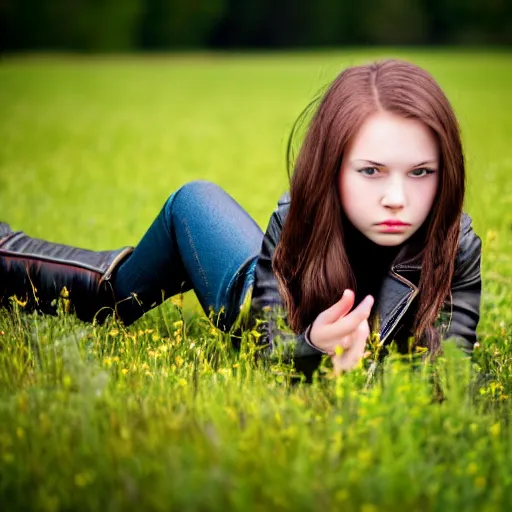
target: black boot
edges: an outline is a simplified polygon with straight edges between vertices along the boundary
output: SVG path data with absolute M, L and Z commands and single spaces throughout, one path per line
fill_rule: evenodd
M 116 250 L 99 252 L 53 243 L 39 239 L 31 238 L 20 231 L 14 233 L 6 223 L 0 223 L 0 306 L 11 307 L 10 297 L 15 295 L 26 312 L 36 311 L 47 314 L 57 314 L 57 298 L 62 297 L 68 299 L 72 311 L 82 320 L 91 322 L 95 319 L 100 323 L 115 310 L 116 300 L 110 280 L 114 271 L 121 262 L 134 250 L 129 246 Z
M 13 233 L 10 227 L 7 223 L 1 222 L 0 223 L 0 241 L 9 234 Z

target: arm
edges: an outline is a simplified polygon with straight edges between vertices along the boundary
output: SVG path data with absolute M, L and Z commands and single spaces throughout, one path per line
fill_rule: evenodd
M 294 359 L 296 370 L 304 372 L 308 378 L 320 362 L 323 354 L 329 355 L 333 360 L 335 372 L 352 369 L 361 360 L 369 333 L 368 319 L 374 298 L 368 297 L 349 313 L 355 298 L 353 291 L 345 290 L 341 299 L 318 315 L 314 323 L 298 334 L 292 333 L 287 322 L 287 316 L 272 267 L 272 259 L 282 231 L 283 220 L 286 216 L 288 201 L 280 201 L 277 208 L 272 215 L 263 240 L 255 271 L 255 282 L 252 296 L 250 317 L 257 325 L 260 335 L 260 342 L 268 345 L 267 355 L 274 356 L 281 354 L 286 359 Z M 312 326 L 318 341 L 321 347 L 312 344 L 310 336 Z M 334 348 L 340 345 L 346 351 L 341 355 L 336 355 Z
M 481 239 L 474 231 L 471 225 L 471 218 L 465 214 L 462 221 L 459 248 L 457 255 L 454 274 L 452 279 L 451 294 L 451 301 L 442 310 L 441 315 L 447 315 L 449 319 L 443 338 L 454 338 L 456 343 L 467 355 L 471 355 L 475 344 L 477 340 L 476 331 L 480 316 L 481 286 Z
M 264 236 L 255 273 L 255 283 L 253 291 L 251 306 L 251 317 L 260 320 L 258 330 L 261 334 L 260 342 L 269 345 L 269 353 L 272 355 L 281 351 L 286 358 L 313 358 L 319 362 L 322 352 L 311 345 L 306 339 L 305 332 L 297 334 L 285 330 L 286 324 L 286 314 L 283 301 L 280 295 L 277 281 L 272 269 L 272 257 L 280 237 L 283 224 L 282 209 L 278 207 L 273 213 Z M 287 204 L 279 202 L 280 206 Z

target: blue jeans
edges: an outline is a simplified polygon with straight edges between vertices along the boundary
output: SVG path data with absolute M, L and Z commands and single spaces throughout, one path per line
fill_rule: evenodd
M 182 186 L 169 197 L 158 215 L 133 252 L 118 268 L 112 279 L 115 294 L 118 301 L 118 314 L 125 324 L 130 324 L 146 312 L 171 296 L 193 289 L 205 313 L 210 317 L 212 309 L 216 326 L 228 332 L 237 318 L 242 304 L 251 290 L 254 279 L 254 271 L 264 234 L 256 223 L 239 204 L 218 185 L 205 181 L 192 181 Z

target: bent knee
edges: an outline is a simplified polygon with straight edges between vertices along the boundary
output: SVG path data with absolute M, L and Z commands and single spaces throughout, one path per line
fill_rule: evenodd
M 227 194 L 218 184 L 205 180 L 194 180 L 184 184 L 171 195 L 167 202 L 167 208 L 176 208 L 177 204 L 179 209 L 186 208 L 189 204 L 196 212 L 199 205 L 204 205 L 205 207 L 213 201 L 214 202 L 221 196 L 227 196 Z
M 182 185 L 178 190 L 180 194 L 185 196 L 192 195 L 202 195 L 200 196 L 209 195 L 212 193 L 221 191 L 224 192 L 220 186 L 213 182 L 205 180 L 193 180 Z

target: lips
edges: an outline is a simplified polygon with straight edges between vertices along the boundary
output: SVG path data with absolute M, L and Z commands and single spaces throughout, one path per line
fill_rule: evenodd
M 382 223 L 378 225 L 378 227 L 379 231 L 383 233 L 401 233 L 406 231 L 408 227 L 408 225 L 402 223 L 396 224 L 397 223 L 393 224 Z
M 379 225 L 392 226 L 406 226 L 411 225 L 397 220 L 386 220 L 386 221 L 379 223 Z

